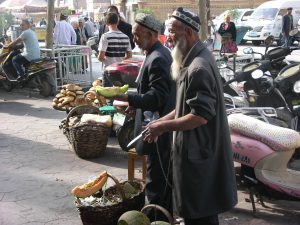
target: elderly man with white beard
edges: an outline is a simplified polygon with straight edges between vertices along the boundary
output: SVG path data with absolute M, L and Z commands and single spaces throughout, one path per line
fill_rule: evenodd
M 178 8 L 173 12 L 168 29 L 168 40 L 173 47 L 172 53 L 173 61 L 171 68 L 173 78 L 176 82 L 176 106 L 174 111 L 159 119 L 149 123 L 146 127 L 147 131 L 143 139 L 149 142 L 154 142 L 158 136 L 173 130 L 173 197 L 174 213 L 185 219 L 185 225 L 219 225 L 218 214 L 231 209 L 237 202 L 237 194 L 228 124 L 224 104 L 222 86 L 219 73 L 214 58 L 210 52 L 200 40 L 198 34 L 200 27 L 199 17 L 193 13 L 182 8 Z

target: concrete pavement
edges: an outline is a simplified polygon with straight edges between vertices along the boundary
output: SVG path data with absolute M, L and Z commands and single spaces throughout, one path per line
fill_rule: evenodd
M 11 93 L 7 93 L 0 88 L 0 218 L 0 225 L 78 225 L 82 224 L 73 202 L 75 198 L 69 193 L 72 188 L 83 183 L 105 169 L 121 180 L 127 180 L 127 154 L 120 149 L 115 139 L 110 138 L 107 150 L 100 158 L 89 160 L 80 159 L 72 152 L 66 139 L 58 127 L 61 120 L 67 115 L 63 112 L 56 111 L 51 108 L 51 98 L 43 98 L 39 96 L 29 97 L 22 92 L 15 91 Z M 300 225 L 300 202 L 276 201 L 266 201 L 270 208 L 264 209 L 258 204 L 258 217 L 253 217 L 250 203 L 245 202 L 246 193 L 239 191 L 239 202 L 235 209 L 220 216 L 220 225 L 281 225 L 285 224 L 294 225 Z

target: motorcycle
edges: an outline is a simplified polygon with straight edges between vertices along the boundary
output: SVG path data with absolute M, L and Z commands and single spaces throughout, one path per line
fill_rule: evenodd
M 0 56 L 0 74 L 6 78 L 0 82 L 6 91 L 11 91 L 14 87 L 19 86 L 34 89 L 38 88 L 40 94 L 45 97 L 52 96 L 55 92 L 55 82 L 53 76 L 55 72 L 55 68 L 56 64 L 55 60 L 46 58 L 42 58 L 32 61 L 28 64 L 24 65 L 25 69 L 25 75 L 26 79 L 21 81 L 17 81 L 17 74 L 12 64 L 12 58 L 21 52 L 18 49 L 23 46 L 19 46 L 19 48 L 12 49 L 2 48 L 2 52 Z
M 230 128 L 233 154 L 234 161 L 240 163 L 241 167 L 238 173 L 241 184 L 245 186 L 249 191 L 249 195 L 252 205 L 253 213 L 256 214 L 256 208 L 254 198 L 256 196 L 258 201 L 266 208 L 262 197 L 271 197 L 277 199 L 291 200 L 300 201 L 300 172 L 288 166 L 291 159 L 296 149 L 300 147 L 300 134 L 292 129 L 284 128 L 272 125 L 258 119 L 239 113 L 234 112 L 228 116 L 228 120 Z

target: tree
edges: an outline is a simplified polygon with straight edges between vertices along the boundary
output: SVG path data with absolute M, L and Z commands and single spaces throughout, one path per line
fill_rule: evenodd
M 208 21 L 210 21 L 210 0 L 199 0 L 199 1 L 198 5 L 201 25 L 200 28 L 200 36 L 201 40 L 203 40 L 207 39 L 207 36 L 209 33 Z
M 6 12 L 4 13 L 0 13 L 0 32 L 2 32 L 2 34 L 5 34 L 7 29 L 12 25 L 14 24 L 14 16 L 10 13 L 12 12 L 6 13 Z
M 53 26 L 52 22 L 54 13 L 54 2 L 53 0 L 49 0 L 48 2 L 47 13 L 47 21 L 48 21 L 46 29 L 46 48 L 51 49 L 52 49 L 53 45 Z

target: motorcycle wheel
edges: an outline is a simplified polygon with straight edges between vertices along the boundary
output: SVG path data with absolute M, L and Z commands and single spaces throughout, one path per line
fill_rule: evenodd
M 129 142 L 134 138 L 134 120 L 129 120 L 131 121 L 126 121 L 122 127 L 120 127 L 117 131 L 117 137 L 119 144 L 122 149 L 123 150 L 127 152 L 131 149 L 126 146 L 130 143 Z
M 1 83 L 4 89 L 8 92 L 10 92 L 13 88 L 13 83 L 7 80 L 3 80 L 2 82 L 1 80 Z
M 50 84 L 49 84 L 47 79 L 46 77 L 42 77 L 41 80 L 41 86 L 39 88 L 40 92 L 40 96 L 41 95 L 45 97 L 48 97 L 52 95 L 52 88 Z

